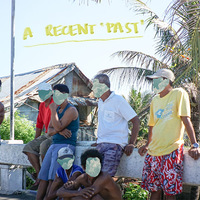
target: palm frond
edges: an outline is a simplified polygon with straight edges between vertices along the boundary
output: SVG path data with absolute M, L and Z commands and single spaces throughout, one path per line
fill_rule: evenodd
M 154 71 L 161 68 L 166 68 L 170 67 L 166 64 L 162 62 L 154 57 L 141 52 L 133 51 L 119 51 L 112 54 L 113 58 L 115 56 L 117 56 L 123 60 L 121 61 L 129 65 L 133 65 L 134 63 L 138 66 L 136 67 L 147 69 L 152 69 Z
M 152 82 L 151 81 L 146 79 L 146 76 L 149 75 L 153 74 L 153 71 L 145 69 L 133 67 L 117 67 L 115 68 L 105 69 L 98 72 L 98 74 L 100 73 L 104 73 L 108 75 L 109 76 L 111 81 L 111 85 L 114 90 L 126 90 L 128 93 L 132 88 L 136 88 L 139 90 L 143 90 L 143 91 L 147 90 L 151 90 L 152 86 Z

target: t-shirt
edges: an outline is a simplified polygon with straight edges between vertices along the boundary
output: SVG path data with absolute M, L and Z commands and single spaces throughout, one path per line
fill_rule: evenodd
M 123 97 L 112 92 L 108 98 L 104 101 L 101 99 L 99 99 L 98 106 L 98 118 L 97 143 L 111 143 L 118 144 L 123 147 L 128 143 L 128 121 L 135 117 L 136 115 L 135 111 L 132 108 L 128 103 Z
M 43 129 L 43 124 L 45 127 L 45 132 L 46 134 L 48 130 L 48 126 L 51 118 L 51 111 L 49 107 L 50 104 L 53 103 L 53 99 L 52 97 L 50 103 L 46 108 L 45 106 L 45 102 L 40 103 L 38 116 L 37 119 L 36 127 L 40 129 Z
M 69 177 L 67 175 L 66 171 L 61 167 L 58 168 L 56 172 L 57 177 L 61 178 L 64 183 L 65 183 L 69 180 L 70 176 L 71 178 L 75 172 L 79 172 L 84 173 L 83 169 L 79 166 L 77 165 L 73 165 L 72 168 L 71 172 Z
M 183 135 L 185 127 L 180 117 L 182 116 L 186 116 L 190 117 L 190 106 L 189 97 L 187 93 L 184 89 L 180 88 L 176 88 L 171 90 L 167 95 L 161 98 L 159 94 L 154 97 L 151 103 L 150 110 L 150 116 L 148 125 L 153 126 L 152 133 L 152 139 L 148 147 L 148 152 L 150 155 L 157 156 L 166 155 L 177 149 L 184 143 L 183 139 Z

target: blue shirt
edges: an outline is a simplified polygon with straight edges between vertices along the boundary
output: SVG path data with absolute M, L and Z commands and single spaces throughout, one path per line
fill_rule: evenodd
M 72 133 L 71 137 L 70 138 L 66 138 L 58 133 L 57 132 L 54 136 L 53 134 L 53 140 L 52 144 L 70 144 L 76 146 L 77 137 L 77 133 L 79 128 L 79 117 L 77 117 L 77 119 L 72 121 L 66 128 L 67 129 L 71 131 Z M 59 113 L 60 105 L 57 109 L 57 112 L 59 120 L 62 118 L 66 110 L 70 107 L 75 107 L 72 104 L 68 103 L 61 113 Z
M 83 169 L 79 166 L 75 165 L 73 165 L 72 168 L 71 172 L 69 177 L 67 175 L 66 171 L 61 167 L 58 168 L 56 173 L 57 177 L 61 178 L 64 183 L 65 183 L 69 180 L 70 176 L 71 178 L 75 172 L 79 172 L 84 173 Z

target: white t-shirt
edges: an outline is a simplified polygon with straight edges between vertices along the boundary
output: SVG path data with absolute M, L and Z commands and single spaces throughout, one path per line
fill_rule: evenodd
M 113 91 L 108 98 L 103 102 L 102 99 L 99 99 L 98 106 L 98 118 L 97 143 L 111 143 L 118 144 L 123 147 L 128 143 L 128 121 L 135 117 L 137 115 L 135 112 L 125 99 L 122 96 L 116 95 Z

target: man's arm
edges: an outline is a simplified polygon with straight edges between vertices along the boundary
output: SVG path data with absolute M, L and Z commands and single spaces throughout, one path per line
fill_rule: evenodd
M 140 120 L 139 120 L 138 116 L 135 117 L 130 120 L 132 122 L 133 126 L 131 133 L 131 137 L 128 146 L 127 144 L 124 151 L 128 157 L 132 152 L 134 148 L 134 145 L 136 141 L 139 131 L 140 124 Z
M 143 155 L 147 152 L 149 143 L 150 143 L 152 138 L 152 134 L 153 126 L 149 126 L 149 130 L 147 143 L 143 146 L 138 149 L 138 153 L 142 156 L 145 156 Z
M 41 135 L 44 124 L 43 120 L 42 111 L 42 104 L 40 104 L 39 107 L 39 112 L 37 118 L 36 126 L 36 130 L 35 139 L 39 137 Z
M 82 184 L 81 183 L 82 179 L 84 179 L 84 174 L 82 174 L 82 175 L 78 177 L 75 181 L 69 181 L 62 186 L 57 192 L 56 195 L 61 198 L 70 198 L 80 196 L 80 194 L 78 190 L 79 186 L 80 188 Z
M 63 183 L 64 184 L 61 178 L 56 175 L 56 176 L 52 184 L 51 185 L 49 192 L 45 200 L 52 200 L 56 198 L 57 197 L 56 193 L 59 188 L 62 187 Z
M 190 140 L 191 144 L 193 144 L 197 142 L 194 130 L 190 117 L 186 116 L 181 116 L 181 120 L 182 120 L 184 124 L 188 135 Z M 192 146 L 188 152 L 191 157 L 195 159 L 195 160 L 199 158 L 200 155 L 199 148 L 192 148 Z
M 78 115 L 78 110 L 77 112 L 76 108 L 72 107 L 68 108 L 65 112 L 62 118 L 60 119 L 62 120 L 59 120 L 56 110 L 57 109 L 57 105 L 54 103 L 53 103 L 49 106 L 51 110 L 51 118 L 52 124 L 54 128 L 57 132 L 60 132 L 61 131 L 69 125 L 72 121 L 73 120 L 77 119 Z
M 36 127 L 35 139 L 39 137 L 41 135 L 42 131 L 42 129 Z
M 48 132 L 47 132 L 49 136 L 52 136 L 56 134 L 57 132 L 54 128 L 52 124 L 52 121 L 50 120 L 48 128 Z
M 4 106 L 0 101 L 0 124 L 3 122 L 5 110 L 4 112 Z
M 48 135 L 51 136 L 56 135 L 54 134 L 58 133 L 54 128 L 51 121 L 50 122 L 48 128 Z M 70 138 L 72 134 L 70 130 L 66 129 L 65 129 L 61 131 L 60 130 L 59 134 L 64 136 L 66 138 Z

